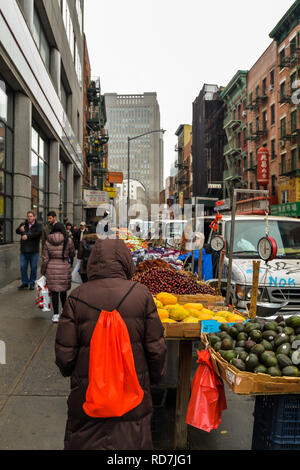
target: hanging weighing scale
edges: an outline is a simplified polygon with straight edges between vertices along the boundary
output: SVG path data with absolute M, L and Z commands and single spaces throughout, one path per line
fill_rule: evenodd
M 277 253 L 277 246 L 276 242 L 273 238 L 266 235 L 267 236 L 261 238 L 258 243 L 257 248 L 258 253 L 260 258 L 267 263 L 275 258 Z
M 268 215 L 266 212 L 266 235 L 258 241 L 257 249 L 260 259 L 264 261 L 266 266 L 265 273 L 261 281 L 263 285 L 263 288 L 260 294 L 261 299 L 266 288 L 266 280 L 269 273 L 269 269 L 268 263 L 276 258 L 277 252 L 277 244 L 274 238 L 269 236 L 269 230 Z M 257 303 L 258 316 L 268 317 L 280 311 L 282 308 L 288 304 L 288 301 L 280 303 Z
M 222 251 L 223 250 L 225 246 L 225 242 L 224 238 L 220 235 L 214 235 L 211 240 L 210 244 L 213 251 L 218 252 Z

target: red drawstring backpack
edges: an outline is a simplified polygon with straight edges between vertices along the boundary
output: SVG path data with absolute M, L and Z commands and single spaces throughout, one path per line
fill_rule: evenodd
M 130 293 L 137 283 L 133 285 L 114 310 L 110 312 L 103 310 L 101 311 L 90 342 L 89 369 L 89 382 L 85 397 L 85 401 L 82 408 L 89 417 L 98 418 L 119 417 L 130 411 L 141 403 L 143 399 L 144 393 L 139 383 L 137 378 L 129 334 L 125 323 L 118 311 L 121 304 Z M 99 309 L 86 303 L 80 299 L 71 296 L 69 297 L 82 302 L 90 307 L 99 311 Z

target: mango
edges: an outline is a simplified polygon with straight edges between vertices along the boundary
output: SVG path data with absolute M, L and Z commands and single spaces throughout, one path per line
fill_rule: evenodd
M 176 307 L 172 309 L 171 307 L 169 310 L 169 317 L 174 320 L 179 321 L 181 321 L 190 316 L 190 312 L 182 307 Z
M 158 313 L 158 314 L 161 320 L 166 319 L 169 317 L 169 312 L 167 310 L 160 308 L 157 309 Z
M 192 316 L 190 316 L 186 318 L 182 321 L 185 323 L 198 323 L 199 321 L 199 319 Z
M 169 318 L 166 318 L 162 320 L 162 323 L 178 323 L 174 320 Z
M 164 292 L 160 292 L 162 293 L 157 294 L 156 298 L 164 305 L 173 304 L 175 305 L 177 302 L 177 297 L 169 293 Z
M 184 304 L 183 307 L 187 309 L 194 309 L 201 310 L 203 309 L 203 305 L 200 303 L 186 303 L 188 304 Z

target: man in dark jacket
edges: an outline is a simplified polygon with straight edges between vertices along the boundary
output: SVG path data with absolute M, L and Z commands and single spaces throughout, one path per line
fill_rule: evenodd
M 89 259 L 87 269 L 88 281 L 72 291 L 64 307 L 58 326 L 55 345 L 56 362 L 63 376 L 71 376 L 71 391 L 68 401 L 68 416 L 65 437 L 65 450 L 152 450 L 151 421 L 153 408 L 150 388 L 150 384 L 158 384 L 163 377 L 166 353 L 166 346 L 163 326 L 159 318 L 153 298 L 147 287 L 138 283 L 130 290 L 133 286 L 131 279 L 135 271 L 135 267 L 128 249 L 121 239 L 97 239 Z M 138 381 L 144 392 L 142 402 L 130 411 L 119 417 L 103 418 L 91 418 L 82 410 L 89 379 L 89 367 L 90 341 L 100 313 L 102 309 L 110 312 L 117 308 L 128 330 Z
M 42 232 L 42 226 L 36 219 L 36 215 L 31 211 L 27 211 L 27 220 L 19 225 L 15 232 L 21 236 L 20 246 L 21 250 L 20 257 L 21 275 L 22 283 L 19 287 L 19 289 L 27 289 L 29 284 L 30 290 L 33 290 L 37 275 L 37 270 L 39 254 L 39 245 Z M 28 267 L 29 263 L 31 268 L 30 278 L 28 278 Z

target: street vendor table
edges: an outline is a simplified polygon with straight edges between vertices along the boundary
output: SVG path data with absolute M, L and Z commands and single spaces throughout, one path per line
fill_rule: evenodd
M 178 374 L 176 400 L 175 420 L 174 443 L 174 449 L 186 449 L 188 446 L 188 436 L 187 425 L 185 421 L 190 397 L 191 376 L 192 364 L 192 351 L 193 341 L 200 341 L 200 323 L 196 324 L 164 324 L 165 328 L 165 339 L 168 341 L 179 340 Z

